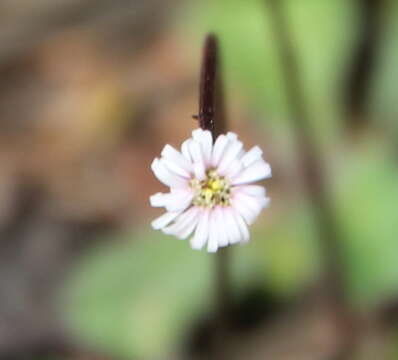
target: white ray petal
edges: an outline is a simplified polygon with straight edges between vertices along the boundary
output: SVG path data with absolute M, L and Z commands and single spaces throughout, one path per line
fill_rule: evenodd
M 193 141 L 191 138 L 189 138 L 182 143 L 181 148 L 181 152 L 185 159 L 190 163 L 192 162 L 192 158 L 189 149 L 189 143 Z
M 172 172 L 166 167 L 162 161 L 157 158 L 155 158 L 151 165 L 151 168 L 155 175 L 159 180 L 160 181 L 167 186 L 172 187 L 174 187 L 183 188 L 188 186 L 188 183 L 186 179 Z
M 178 163 L 174 162 L 167 158 L 161 158 L 161 160 L 160 160 L 166 167 L 169 170 L 173 173 L 178 175 L 186 179 L 188 179 L 191 177 L 191 173 L 180 166 L 179 167 Z
M 231 141 L 236 141 L 238 138 L 237 134 L 233 132 L 228 132 L 227 135 L 228 139 L 233 140 Z
M 250 238 L 250 234 L 247 225 L 240 214 L 234 209 L 233 209 L 232 213 L 239 228 L 241 236 L 241 241 L 244 242 L 248 242 Z
M 228 138 L 224 135 L 220 135 L 216 140 L 213 149 L 211 162 L 212 166 L 216 167 L 219 163 L 224 152 L 229 142 Z
M 246 222 L 250 225 L 253 223 L 263 208 L 269 204 L 269 198 L 263 197 L 253 197 L 237 191 L 234 194 L 231 200 L 233 206 L 244 218 Z
M 225 222 L 223 214 L 223 210 L 218 205 L 214 210 L 215 223 L 218 225 L 218 243 L 219 247 L 223 247 L 228 245 L 228 235 L 224 227 Z
M 186 239 L 192 232 L 196 226 L 199 218 L 198 217 L 199 209 L 196 207 L 191 207 L 186 211 L 179 216 L 172 225 L 168 226 L 163 229 L 163 232 L 170 235 L 174 235 L 181 239 Z
M 237 159 L 234 159 L 230 164 L 227 169 L 226 169 L 224 174 L 227 179 L 232 179 L 238 175 L 239 173 L 243 171 L 243 165 L 241 161 Z
M 201 181 L 205 179 L 206 179 L 206 170 L 203 162 L 193 163 L 194 174 L 195 178 Z
M 187 219 L 190 215 L 190 209 L 187 210 L 182 213 L 175 219 L 173 223 L 163 228 L 162 230 L 165 234 L 172 235 L 176 235 L 176 232 L 180 230 L 184 225 Z
M 259 213 L 250 208 L 247 204 L 242 204 L 236 205 L 236 202 L 233 202 L 232 204 L 234 208 L 244 219 L 246 223 L 250 225 L 253 224 Z
M 189 142 L 188 145 L 189 152 L 193 162 L 196 163 L 200 163 L 200 162 L 204 163 L 204 159 L 201 146 L 199 143 L 193 140 Z
M 234 218 L 230 208 L 227 207 L 222 209 L 224 221 L 225 221 L 224 226 L 223 226 L 226 231 L 228 235 L 228 239 L 230 244 L 233 244 L 239 242 L 241 238 L 239 229 Z
M 216 217 L 213 215 L 215 215 L 214 210 L 210 212 L 209 219 L 209 235 L 208 246 L 207 248 L 208 252 L 216 252 L 218 248 L 219 238 L 219 230 Z
M 212 152 L 213 142 L 212 136 L 210 131 L 207 130 L 197 129 L 192 132 L 192 135 L 193 139 L 201 145 L 201 148 L 204 162 L 208 165 L 210 164 L 211 156 Z
M 260 197 L 262 198 L 258 198 L 260 203 L 262 207 L 262 209 L 264 209 L 268 207 L 269 207 L 270 203 L 271 203 L 271 199 L 268 197 Z
M 150 205 L 154 207 L 164 207 L 167 198 L 167 194 L 158 192 L 159 193 L 154 194 L 150 196 Z
M 257 146 L 252 147 L 249 151 L 245 153 L 241 159 L 245 167 L 247 167 L 249 166 L 258 160 L 261 159 L 263 153 L 261 149 Z
M 180 213 L 181 212 L 166 212 L 166 213 L 157 218 L 151 222 L 151 226 L 156 230 L 163 228 L 173 221 Z
M 243 147 L 238 154 L 237 153 L 236 159 L 240 159 L 238 160 L 242 161 L 242 157 L 246 154 L 246 152 Z
M 236 159 L 238 154 L 242 150 L 243 146 L 242 142 L 238 141 L 233 141 L 235 142 L 230 142 L 228 146 L 225 150 L 223 155 L 219 163 L 217 170 L 220 175 L 225 175 L 225 172 L 228 168 L 232 161 Z
M 189 237 L 195 229 L 198 223 L 199 219 L 199 215 L 200 209 L 196 207 L 193 207 L 194 210 L 192 214 L 185 224 L 184 227 L 178 235 L 180 239 L 185 239 Z
M 241 185 L 234 188 L 238 191 L 241 192 L 250 196 L 255 196 L 255 197 L 259 196 L 260 197 L 264 197 L 266 194 L 266 190 L 263 186 L 257 185 Z
M 196 227 L 199 219 L 196 217 L 189 222 L 184 229 L 181 230 L 177 235 L 178 238 L 183 240 L 187 238 L 192 234 Z
M 206 209 L 201 212 L 199 221 L 195 232 L 194 235 L 191 240 L 191 247 L 194 249 L 198 250 L 202 248 L 205 244 L 208 238 L 209 234 L 209 211 L 210 210 Z
M 235 177 L 232 181 L 232 185 L 240 185 L 258 181 L 271 177 L 271 169 L 270 165 L 261 159 L 252 164 Z
M 178 211 L 182 211 L 186 209 L 191 203 L 193 196 L 193 194 L 191 190 L 179 189 L 172 189 L 171 193 L 167 194 L 168 195 L 164 206 L 165 206 L 167 211 L 172 211 L 170 212 Z
M 192 172 L 192 167 L 191 162 L 186 159 L 185 156 L 173 147 L 171 145 L 167 144 L 163 149 L 161 153 L 162 157 L 169 160 L 169 161 L 174 163 L 184 170 L 188 173 Z
M 231 200 L 231 204 L 238 213 L 242 215 L 245 220 L 247 224 L 251 225 L 254 222 L 261 211 L 261 205 L 251 197 L 240 193 L 235 195 Z

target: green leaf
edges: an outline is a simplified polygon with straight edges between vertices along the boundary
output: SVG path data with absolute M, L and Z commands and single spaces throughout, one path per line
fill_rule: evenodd
M 129 240 L 129 234 L 119 243 L 102 246 L 83 258 L 81 264 L 71 276 L 69 287 L 65 291 L 67 298 L 66 304 L 67 314 L 71 328 L 83 339 L 103 348 L 108 352 L 127 357 L 150 357 L 171 352 L 182 339 L 179 338 L 191 320 L 210 306 L 210 256 L 203 252 L 192 251 L 186 242 L 172 240 L 154 232 L 149 235 L 141 236 L 135 235 L 134 241 Z
M 187 241 L 183 241 L 152 231 L 148 233 L 136 234 L 126 234 L 120 238 L 94 249 L 84 256 L 70 277 L 67 287 L 62 293 L 64 314 L 73 332 L 80 339 L 117 356 L 145 358 L 152 358 L 176 352 L 186 338 L 198 318 L 214 311 L 215 267 L 216 255 L 192 250 Z M 284 296 L 291 296 L 314 272 L 314 259 L 311 255 L 313 244 L 308 229 L 307 214 L 298 216 L 294 215 L 283 219 L 284 227 L 258 223 L 253 228 L 252 240 L 249 244 L 241 246 L 237 245 L 231 248 L 231 262 L 230 266 L 233 297 L 238 296 L 248 288 L 254 285 L 274 290 Z
M 386 296 L 398 293 L 398 243 L 397 238 L 398 228 L 396 204 L 398 203 L 398 170 L 387 148 L 377 143 L 368 141 L 359 151 L 344 155 L 344 165 L 338 172 L 339 179 L 335 197 L 337 214 L 344 231 L 344 245 L 349 282 L 351 286 L 352 295 L 357 302 L 364 304 L 369 304 L 383 300 Z

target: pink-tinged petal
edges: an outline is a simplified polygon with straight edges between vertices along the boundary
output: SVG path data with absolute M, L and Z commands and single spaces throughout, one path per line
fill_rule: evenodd
M 242 203 L 247 203 L 254 208 L 254 207 L 258 208 L 257 207 L 261 210 L 263 209 L 267 202 L 268 197 L 267 199 L 265 196 L 253 196 L 246 194 L 243 190 L 242 192 L 242 187 L 237 187 L 232 189 L 232 200 L 237 201 L 239 206 Z
M 194 174 L 195 178 L 201 181 L 206 179 L 206 171 L 205 166 L 203 162 L 193 163 Z
M 170 193 L 158 193 L 151 196 L 150 199 L 151 206 L 158 207 L 165 207 L 167 211 L 173 212 L 178 211 L 182 211 L 186 209 L 190 204 L 193 197 L 193 193 L 192 193 L 191 189 L 172 189 Z
M 191 207 L 186 211 L 179 216 L 171 226 L 165 227 L 162 231 L 167 234 L 176 236 L 180 239 L 186 239 L 192 232 L 198 223 L 199 217 L 198 218 L 199 210 L 197 207 Z
M 167 186 L 171 187 L 184 188 L 188 186 L 188 184 L 187 179 L 183 178 L 172 172 L 162 163 L 162 161 L 157 158 L 155 158 L 151 165 L 152 170 L 157 178 L 164 184 Z
M 241 215 L 235 210 L 233 210 L 233 215 L 237 224 L 238 225 L 241 236 L 241 241 L 244 242 L 248 242 L 250 238 L 250 234 L 247 226 Z
M 261 211 L 262 207 L 261 204 L 252 197 L 241 193 L 236 193 L 231 200 L 231 203 L 234 208 L 245 220 L 247 224 L 251 225 L 255 220 Z
M 151 196 L 150 197 L 150 205 L 153 207 L 164 207 L 167 199 L 167 195 L 169 194 L 161 193 L 157 193 Z
M 250 225 L 253 224 L 259 213 L 260 212 L 255 211 L 246 204 L 240 204 L 239 206 L 235 206 L 235 203 L 233 203 L 234 208 L 244 219 L 246 223 Z
M 191 203 L 193 196 L 193 194 L 191 190 L 179 189 L 172 189 L 171 193 L 167 194 L 167 198 L 165 201 L 165 206 L 167 211 L 175 212 L 176 211 L 182 211 L 186 209 Z
M 238 186 L 234 188 L 234 191 L 238 191 L 250 196 L 259 197 L 264 197 L 266 194 L 266 190 L 263 186 L 257 185 L 241 185 L 243 186 Z
M 208 238 L 209 234 L 209 209 L 206 209 L 201 212 L 199 221 L 194 235 L 191 240 L 191 247 L 194 249 L 198 250 L 202 248 L 206 242 Z
M 238 141 L 233 141 L 235 142 L 230 142 L 224 153 L 218 166 L 217 171 L 220 175 L 225 175 L 225 172 L 228 168 L 232 161 L 236 159 L 238 154 L 239 154 L 243 147 L 243 146 L 242 142 Z
M 181 152 L 185 159 L 190 163 L 192 162 L 192 158 L 189 149 L 189 143 L 193 141 L 191 138 L 184 141 L 181 146 Z
M 215 224 L 217 225 L 218 229 L 218 245 L 219 247 L 223 247 L 228 245 L 228 236 L 224 228 L 223 227 L 225 223 L 224 220 L 223 214 L 223 210 L 221 207 L 217 206 L 213 211 L 213 215 L 215 219 Z
M 229 142 L 228 138 L 224 135 L 220 135 L 216 140 L 213 149 L 211 162 L 212 166 L 216 167 L 219 163 L 226 148 Z
M 171 172 L 182 177 L 186 179 L 190 179 L 191 178 L 191 174 L 183 168 L 178 165 L 177 163 L 173 162 L 166 158 L 161 158 L 161 160 L 160 160 L 166 167 Z
M 210 212 L 209 219 L 209 235 L 208 246 L 207 248 L 208 252 L 216 252 L 218 248 L 219 238 L 219 230 L 217 220 L 215 215 L 215 211 L 214 210 Z
M 250 149 L 247 153 L 245 153 L 241 159 L 242 161 L 244 166 L 247 167 L 249 166 L 258 160 L 260 160 L 262 157 L 263 152 L 262 151 L 258 146 L 254 146 L 254 147 Z
M 198 223 L 199 218 L 196 218 L 191 221 L 191 222 L 187 224 L 185 228 L 183 229 L 176 235 L 178 238 L 183 240 L 186 239 L 192 234 L 196 227 Z
M 188 174 L 192 172 L 192 167 L 191 162 L 186 159 L 184 155 L 180 153 L 180 152 L 170 145 L 166 144 L 161 153 L 162 157 L 168 160 L 184 170 Z
M 228 236 L 229 243 L 232 244 L 239 242 L 241 239 L 240 232 L 237 224 L 230 208 L 227 207 L 222 209 L 223 216 L 224 222 L 225 220 L 224 227 Z
M 258 160 L 244 170 L 232 180 L 232 185 L 240 185 L 258 181 L 267 178 L 271 177 L 271 169 L 270 165 L 263 160 Z
M 238 175 L 239 173 L 243 171 L 243 165 L 241 161 L 236 159 L 234 160 L 233 160 L 225 172 L 225 174 L 224 174 L 227 179 L 232 179 Z
M 242 215 L 245 220 L 247 224 L 251 225 L 255 220 L 263 208 L 265 208 L 269 203 L 269 198 L 263 197 L 256 197 L 250 196 L 238 191 L 235 191 L 231 199 L 231 203 L 234 208 L 238 213 Z
M 181 231 L 178 235 L 180 239 L 185 239 L 189 237 L 195 229 L 199 221 L 199 215 L 200 209 L 195 207 L 194 210 L 192 217 L 189 218 L 185 224 L 184 228 Z
M 246 152 L 243 147 L 236 157 L 238 159 L 242 162 L 243 165 L 242 159 L 241 161 L 242 157 L 246 154 Z
M 232 132 L 228 132 L 227 135 L 228 139 L 234 141 L 236 141 L 238 138 L 237 134 Z
M 193 162 L 196 163 L 204 163 L 204 159 L 201 146 L 199 143 L 193 140 L 192 141 L 188 143 L 188 146 L 189 152 Z
M 192 135 L 193 139 L 201 145 L 202 155 L 203 153 L 203 158 L 206 164 L 210 164 L 212 149 L 213 145 L 213 141 L 211 132 L 207 130 L 197 129 L 192 132 Z
M 152 221 L 150 225 L 154 228 L 152 229 L 158 230 L 163 228 L 173 221 L 180 213 L 181 212 L 166 212 L 166 213 Z
M 183 227 L 187 217 L 189 216 L 189 211 L 190 209 L 186 210 L 188 211 L 185 211 L 178 216 L 174 221 L 174 222 L 167 226 L 162 229 L 163 232 L 168 235 L 176 235 L 177 232 Z
M 257 199 L 260 199 L 258 200 L 262 207 L 262 209 L 264 209 L 268 207 L 269 207 L 270 203 L 271 203 L 271 199 L 267 197 L 262 197 Z

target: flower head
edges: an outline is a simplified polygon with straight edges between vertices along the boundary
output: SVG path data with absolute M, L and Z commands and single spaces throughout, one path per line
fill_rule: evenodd
M 192 235 L 190 242 L 193 249 L 200 249 L 207 245 L 208 252 L 215 252 L 220 247 L 240 242 L 248 242 L 249 236 L 248 225 L 252 224 L 260 213 L 269 203 L 264 187 L 252 183 L 271 177 L 271 169 L 269 164 L 263 160 L 261 149 L 256 146 L 246 152 L 236 134 L 230 132 L 225 135 L 219 135 L 214 143 L 210 131 L 199 129 L 192 131 L 192 137 L 182 143 L 181 152 L 169 145 L 165 146 L 161 153 L 161 158 L 155 158 L 151 167 L 157 178 L 171 189 L 169 193 L 158 193 L 151 196 L 149 201 L 153 207 L 165 207 L 167 212 L 152 222 L 152 227 L 184 240 Z

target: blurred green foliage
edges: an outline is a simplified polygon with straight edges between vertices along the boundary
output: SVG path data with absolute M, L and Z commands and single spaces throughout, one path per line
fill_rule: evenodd
M 189 251 L 184 243 L 176 241 L 170 241 L 159 234 L 153 233 L 149 235 L 134 235 L 134 241 L 127 241 L 120 239 L 121 243 L 112 243 L 97 249 L 84 260 L 81 269 L 77 270 L 77 277 L 67 298 L 72 302 L 66 305 L 71 312 L 71 323 L 83 331 L 83 336 L 105 347 L 108 351 L 121 355 L 149 355 L 160 354 L 171 350 L 171 344 L 177 342 L 183 326 L 187 326 L 195 315 L 209 300 L 210 259 L 206 254 Z M 124 238 L 133 236 L 126 234 Z
M 76 268 L 62 297 L 67 302 L 62 305 L 67 309 L 67 319 L 72 329 L 81 338 L 119 356 L 152 357 L 171 352 L 183 342 L 197 319 L 213 311 L 215 297 L 213 293 L 215 277 L 212 271 L 215 259 L 214 255 L 192 250 L 186 241 L 179 241 L 171 237 L 152 231 L 148 233 L 121 234 L 117 242 L 112 236 L 112 242 L 95 249 L 81 259 L 81 265 Z M 232 254 L 231 268 L 233 287 L 236 298 L 251 286 L 261 286 L 273 289 L 282 296 L 289 296 L 302 286 L 314 272 L 316 264 L 311 254 L 313 250 L 313 239 L 302 213 L 299 219 L 291 217 L 287 232 L 277 225 L 265 229 L 257 228 L 253 235 L 254 239 L 249 245 L 237 247 Z
M 184 25 L 193 22 L 201 36 L 210 30 L 215 32 L 220 36 L 230 97 L 237 93 L 245 96 L 248 106 L 262 113 L 266 126 L 273 128 L 275 132 L 286 132 L 286 125 L 295 119 L 288 119 L 284 92 L 285 88 L 281 76 L 281 68 L 270 20 L 270 15 L 266 0 L 237 1 L 219 0 L 201 2 L 192 17 L 188 17 Z M 342 0 L 331 1 L 325 0 L 286 0 L 284 3 L 291 33 L 291 39 L 298 58 L 306 98 L 313 121 L 312 125 L 317 136 L 322 141 L 335 141 L 340 129 L 342 87 L 350 49 L 356 36 L 355 27 L 357 21 L 355 2 Z
M 386 13 L 383 19 L 384 30 L 382 41 L 380 44 L 380 58 L 377 63 L 377 72 L 373 79 L 374 84 L 370 107 L 372 112 L 372 116 L 382 128 L 392 132 L 389 134 L 394 136 L 393 140 L 398 138 L 398 129 L 397 114 L 398 110 L 397 95 L 398 73 L 397 69 L 398 59 L 398 47 L 396 39 L 398 31 L 398 1 L 387 1 Z
M 81 259 L 81 264 L 72 275 L 66 293 L 68 316 L 71 326 L 78 335 L 114 354 L 129 357 L 152 357 L 173 352 L 186 338 L 196 320 L 213 311 L 214 255 L 191 250 L 187 242 L 151 231 L 142 233 L 120 234 L 117 242 L 111 237 L 112 242 L 95 249 Z M 353 300 L 364 307 L 377 303 L 398 292 L 398 244 L 396 240 L 397 229 L 395 203 L 391 199 L 398 199 L 398 171 L 392 162 L 387 160 L 378 143 L 350 156 L 341 172 L 334 192 L 336 211 L 343 233 L 347 275 Z M 236 298 L 252 286 L 261 286 L 265 289 L 270 289 L 281 297 L 292 296 L 316 276 L 319 268 L 319 257 L 310 206 L 303 204 L 270 223 L 254 226 L 253 239 L 249 245 L 233 248 L 231 267 L 233 286 Z
M 396 295 L 398 291 L 398 243 L 397 239 L 398 229 L 396 206 L 398 199 L 398 170 L 391 149 L 384 143 L 369 139 L 365 144 L 349 154 L 341 154 L 344 161 L 341 170 L 336 176 L 337 190 L 334 196 L 336 207 L 336 213 L 342 226 L 346 252 L 347 274 L 354 300 L 362 305 L 378 303 L 392 295 Z
M 342 230 L 347 276 L 353 301 L 363 306 L 377 304 L 398 293 L 398 230 L 396 205 L 398 198 L 398 170 L 390 147 L 380 139 L 369 137 L 357 148 L 341 147 L 342 89 L 350 48 L 355 40 L 357 19 L 355 2 L 343 0 L 287 0 L 286 6 L 295 48 L 299 57 L 306 99 L 310 108 L 313 128 L 319 142 L 338 149 L 332 157 L 336 162 L 330 180 L 336 215 Z M 213 255 L 192 251 L 188 244 L 155 232 L 135 232 L 113 236 L 110 243 L 95 249 L 80 260 L 81 264 L 71 276 L 66 292 L 66 306 L 70 325 L 82 338 L 101 346 L 111 353 L 127 357 L 150 358 L 175 351 L 188 334 L 195 320 L 213 311 Z M 269 14 L 262 0 L 231 1 L 223 0 L 213 1 L 207 0 L 190 5 L 179 24 L 178 29 L 189 29 L 196 39 L 195 46 L 199 48 L 203 34 L 211 30 L 221 37 L 229 97 L 242 96 L 248 107 L 265 119 L 262 125 L 281 138 L 289 135 L 289 122 L 279 64 L 269 22 Z M 259 284 L 283 297 L 293 295 L 317 276 L 320 263 L 311 206 L 303 198 L 301 203 L 293 206 L 282 214 L 273 214 L 272 222 L 256 225 L 250 245 L 233 248 L 232 274 L 236 297 L 251 286 Z M 398 48 L 393 34 L 397 32 L 397 16 L 390 15 L 381 64 L 376 77 L 372 107 L 374 116 L 380 116 L 380 122 L 396 126 L 391 120 L 396 116 L 396 93 Z M 271 194 L 274 202 L 282 201 Z

